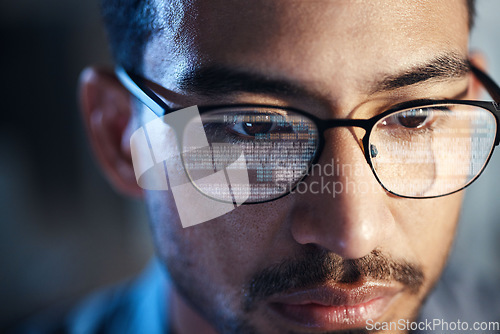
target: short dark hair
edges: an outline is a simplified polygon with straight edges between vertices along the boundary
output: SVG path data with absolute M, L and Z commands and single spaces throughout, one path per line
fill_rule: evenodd
M 140 73 L 142 72 L 143 52 L 147 43 L 154 31 L 153 22 L 156 14 L 152 0 L 101 0 L 101 12 L 107 33 L 107 35 L 114 61 L 127 69 Z
M 139 74 L 142 74 L 142 66 L 144 49 L 150 37 L 158 30 L 154 19 L 157 14 L 152 0 L 101 0 L 101 11 L 105 25 L 111 49 L 115 62 L 126 68 Z M 469 26 L 469 30 L 473 27 L 476 14 L 475 0 L 466 0 L 468 10 Z

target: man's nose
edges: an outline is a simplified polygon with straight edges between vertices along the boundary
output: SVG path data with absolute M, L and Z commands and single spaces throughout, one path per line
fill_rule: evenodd
M 365 159 L 362 151 L 351 131 L 345 128 L 339 128 L 329 131 L 326 135 L 326 144 L 319 161 L 312 169 L 309 175 L 294 191 L 294 203 L 290 218 L 292 222 L 291 231 L 294 238 L 299 244 L 314 244 L 339 255 L 346 259 L 357 259 L 369 254 L 375 249 L 382 245 L 394 224 L 393 218 L 389 208 L 386 204 L 389 197 L 377 181 Z

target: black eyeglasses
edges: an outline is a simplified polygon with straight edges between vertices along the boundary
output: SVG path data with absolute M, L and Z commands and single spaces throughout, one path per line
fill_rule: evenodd
M 190 129 L 195 129 L 188 121 L 177 138 L 181 141 L 182 162 L 186 173 L 195 187 L 205 195 L 218 200 L 231 202 L 245 192 L 245 204 L 267 202 L 287 195 L 304 179 L 319 160 L 325 144 L 325 130 L 337 127 L 359 127 L 366 131 L 361 141 L 364 156 L 376 179 L 387 192 L 405 198 L 433 198 L 448 195 L 463 189 L 477 179 L 487 164 L 495 147 L 499 142 L 498 129 L 500 89 L 492 79 L 471 64 L 471 70 L 496 102 L 455 100 L 416 100 L 403 103 L 369 119 L 332 119 L 324 120 L 299 109 L 269 105 L 242 104 L 199 107 L 199 114 L 208 146 L 201 148 L 196 146 Z M 149 88 L 146 80 L 119 67 L 115 71 L 123 85 L 160 118 L 179 110 L 169 108 L 158 95 Z M 232 181 L 230 196 L 220 190 L 224 185 L 206 181 L 205 176 L 225 168 L 245 169 L 249 174 L 243 185 Z M 245 159 L 241 162 L 242 152 Z

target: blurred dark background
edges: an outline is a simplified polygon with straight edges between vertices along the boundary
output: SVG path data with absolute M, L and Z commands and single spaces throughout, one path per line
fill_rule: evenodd
M 152 253 L 142 204 L 125 199 L 113 191 L 98 169 L 85 139 L 77 102 L 77 80 L 82 69 L 89 64 L 111 64 L 104 33 L 100 20 L 97 0 L 48 0 L 3 0 L 0 4 L 0 62 L 1 66 L 0 159 L 0 326 L 38 310 L 49 304 L 73 301 L 97 286 L 106 285 L 131 275 L 141 269 Z
M 97 0 L 21 0 L 1 0 L 0 5 L 0 62 L 1 66 L 0 149 L 0 328 L 54 303 L 74 301 L 97 287 L 107 285 L 137 273 L 153 254 L 144 208 L 140 202 L 125 199 L 113 191 L 97 168 L 86 141 L 77 104 L 77 80 L 82 69 L 89 64 L 111 64 L 103 30 L 100 21 Z M 453 312 L 460 314 L 462 304 L 472 304 L 482 315 L 467 313 L 471 317 L 489 317 L 500 310 L 498 282 L 500 278 L 500 247 L 497 241 L 500 235 L 500 152 L 496 152 L 487 170 L 477 183 L 468 190 L 454 253 L 436 293 L 426 310 L 431 315 L 453 316 Z M 490 64 L 490 74 L 500 82 L 500 2 L 492 0 L 479 0 L 477 26 L 472 36 L 472 46 L 485 52 Z M 440 299 L 442 295 L 453 304 L 443 304 Z M 478 288 L 483 294 L 475 294 Z

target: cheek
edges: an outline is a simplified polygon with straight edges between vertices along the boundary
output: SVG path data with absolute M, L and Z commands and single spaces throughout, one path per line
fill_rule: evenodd
M 147 192 L 147 200 L 150 211 L 155 244 L 159 255 L 171 266 L 197 276 L 202 273 L 205 278 L 226 288 L 230 286 L 239 289 L 253 273 L 267 263 L 269 258 L 276 246 L 276 241 L 280 235 L 289 205 L 286 197 L 277 201 L 263 204 L 242 206 L 220 217 L 195 226 L 183 228 L 180 221 L 171 192 Z
M 393 210 L 397 221 L 402 222 L 398 225 L 403 236 L 402 240 L 411 250 L 412 254 L 422 266 L 426 278 L 427 284 L 432 285 L 438 279 L 447 259 L 455 234 L 456 229 L 463 197 L 463 191 L 455 194 L 436 199 L 416 200 L 403 200 L 401 205 Z

